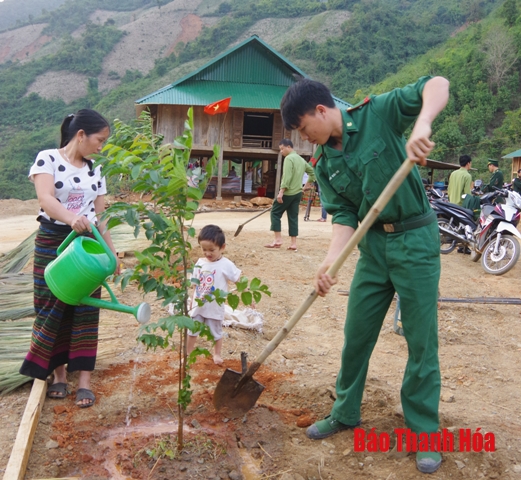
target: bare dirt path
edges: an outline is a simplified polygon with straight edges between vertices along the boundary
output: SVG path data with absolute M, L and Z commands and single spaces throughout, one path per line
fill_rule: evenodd
M 357 478 L 398 480 L 420 478 L 412 456 L 402 457 L 380 452 L 354 452 L 353 431 L 344 432 L 324 441 L 313 442 L 306 438 L 302 426 L 330 412 L 343 337 L 342 333 L 347 297 L 339 293 L 348 290 L 358 255 L 354 253 L 341 270 L 339 284 L 326 299 L 318 299 L 255 377 L 267 386 L 256 407 L 242 418 L 230 419 L 214 411 L 211 402 L 212 391 L 226 366 L 239 371 L 239 354 L 243 350 L 250 354 L 250 359 L 260 351 L 308 295 L 314 271 L 326 252 L 331 230 L 330 223 L 300 222 L 299 251 L 263 249 L 271 239 L 268 213 L 247 224 L 239 236 L 233 239 L 236 228 L 255 213 L 213 213 L 196 215 L 196 229 L 208 223 L 220 224 L 227 236 L 227 254 L 249 278 L 259 276 L 274 294 L 257 305 L 266 319 L 263 334 L 228 328 L 223 347 L 224 367 L 215 367 L 210 360 L 200 360 L 193 369 L 194 399 L 188 411 L 187 435 L 192 443 L 186 452 L 170 461 L 166 453 L 176 433 L 177 352 L 147 352 L 135 342 L 138 327 L 131 317 L 108 311 L 102 313 L 102 328 L 109 338 L 99 348 L 110 352 L 99 359 L 93 383 L 98 399 L 93 409 L 76 409 L 73 396 L 63 401 L 46 400 L 36 435 L 26 479 L 74 476 L 85 478 L 219 478 L 334 479 Z M 439 304 L 440 355 L 442 375 L 441 427 L 454 434 L 456 451 L 444 454 L 444 463 L 433 479 L 470 478 L 521 479 L 521 412 L 519 379 L 521 375 L 521 307 L 513 305 Z M 400 386 L 408 353 L 404 339 L 393 332 L 394 303 L 385 321 L 371 361 L 362 409 L 364 431 L 388 432 L 394 445 L 394 430 L 404 426 L 400 404 Z M 439 291 L 442 297 L 521 297 L 520 264 L 501 278 L 485 275 L 480 264 L 473 264 L 467 256 L 455 253 L 442 257 L 442 278 Z M 29 385 L 0 399 L 0 471 L 5 467 L 29 391 Z M 459 452 L 460 431 L 468 429 L 474 434 L 478 428 L 495 436 L 495 452 Z M 117 296 L 127 304 L 139 303 L 140 294 L 130 288 Z M 154 320 L 166 314 L 164 308 L 153 301 Z M 70 383 L 73 391 L 78 378 L 71 374 Z M 0 235 L 7 218 L 0 216 Z M 311 219 L 319 217 L 319 209 L 313 209 Z M 125 256 L 124 263 L 131 264 L 134 258 Z

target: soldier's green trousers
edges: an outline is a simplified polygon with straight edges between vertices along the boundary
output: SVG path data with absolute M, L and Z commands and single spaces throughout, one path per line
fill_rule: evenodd
M 278 203 L 276 199 L 274 201 L 271 212 L 271 226 L 270 230 L 276 232 L 281 232 L 281 218 L 284 212 L 286 212 L 288 220 L 288 233 L 290 237 L 298 237 L 298 219 L 300 202 L 302 195 L 300 191 L 297 195 L 283 195 L 282 199 L 283 203 Z
M 360 418 L 360 407 L 370 358 L 378 337 L 385 316 L 396 291 L 400 295 L 401 319 L 408 348 L 408 359 L 401 390 L 401 399 L 406 425 L 414 432 L 436 432 L 439 425 L 438 410 L 441 384 L 438 356 L 437 300 L 440 271 L 439 244 L 439 234 L 437 223 L 400 233 L 388 233 L 371 229 L 359 244 L 360 256 L 350 290 L 345 328 L 345 338 L 341 361 L 341 366 L 336 385 L 337 397 L 332 410 L 332 417 L 347 425 L 355 425 Z

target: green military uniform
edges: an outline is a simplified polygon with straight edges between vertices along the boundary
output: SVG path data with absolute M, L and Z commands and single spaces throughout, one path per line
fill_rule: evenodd
M 518 193 L 521 194 L 521 179 L 519 178 L 515 178 L 513 181 L 513 190 Z
M 341 367 L 337 381 L 337 396 L 331 416 L 345 425 L 355 425 L 360 417 L 360 408 L 369 360 L 380 331 L 384 318 L 396 291 L 400 296 L 403 328 L 409 351 L 409 356 L 402 384 L 401 397 L 406 424 L 413 432 L 435 432 L 439 427 L 438 408 L 441 382 L 438 362 L 437 301 L 440 270 L 439 239 L 436 217 L 427 200 L 418 170 L 414 168 L 380 215 L 378 221 L 359 244 L 360 256 L 350 290 Z M 344 129 L 341 152 L 326 144 L 318 149 L 315 173 L 322 192 L 323 203 L 333 222 L 356 228 L 406 157 L 404 133 L 415 120 L 421 109 L 423 86 L 432 77 L 423 77 L 416 83 L 381 95 L 368 98 L 360 105 L 342 112 Z
M 483 188 L 484 193 L 497 191 L 495 189 L 502 189 L 504 182 L 504 178 L 503 174 L 499 168 L 493 173 L 493 174 L 488 185 Z M 503 197 L 497 197 L 495 202 L 503 205 L 504 201 Z M 498 167 L 498 161 L 491 160 L 488 165 L 492 164 Z
M 305 172 L 308 174 L 308 182 L 315 182 L 315 177 L 313 169 L 305 160 L 294 151 L 293 151 L 284 158 L 283 171 L 280 188 L 285 190 L 282 198 L 283 202 L 279 204 L 275 198 L 271 212 L 271 225 L 270 230 L 276 232 L 281 232 L 281 217 L 285 211 L 288 219 L 288 233 L 290 237 L 298 237 L 298 218 L 300 202 L 302 195 L 302 180 Z
M 504 182 L 504 178 L 503 174 L 499 168 L 493 173 L 493 174 L 488 185 L 487 185 L 483 188 L 483 192 L 491 192 L 495 191 L 496 187 L 498 189 L 502 189 L 503 187 Z
M 449 179 L 448 191 L 449 201 L 455 204 L 462 205 L 463 201 L 462 194 L 470 194 L 471 192 L 472 177 L 466 168 L 462 167 L 460 169 L 452 173 Z

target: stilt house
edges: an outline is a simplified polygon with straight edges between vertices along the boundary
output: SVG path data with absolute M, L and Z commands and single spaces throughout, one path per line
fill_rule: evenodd
M 154 131 L 165 136 L 165 142 L 170 142 L 183 133 L 187 110 L 190 106 L 194 106 L 193 159 L 202 165 L 211 154 L 214 144 L 221 145 L 221 156 L 216 174 L 209 186 L 209 192 L 220 199 L 223 194 L 275 196 L 278 191 L 283 160 L 279 152 L 279 143 L 282 138 L 291 138 L 296 152 L 308 160 L 313 155 L 313 145 L 306 141 L 302 141 L 296 131 L 289 132 L 284 130 L 279 108 L 282 97 L 289 86 L 307 75 L 255 35 L 215 58 L 197 70 L 169 85 L 136 101 L 136 109 L 138 116 L 144 108 L 150 110 L 154 123 Z M 230 108 L 227 113 L 211 116 L 204 113 L 204 106 L 231 96 Z M 349 107 L 349 103 L 334 98 L 340 109 Z

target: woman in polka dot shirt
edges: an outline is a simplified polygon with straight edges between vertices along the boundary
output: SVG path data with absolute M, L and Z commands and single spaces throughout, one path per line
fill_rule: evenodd
M 91 373 L 95 366 L 98 335 L 99 309 L 87 306 L 72 306 L 63 303 L 50 292 L 43 275 L 46 265 L 56 257 L 56 249 L 73 229 L 80 234 L 88 234 L 92 231 L 91 224 L 96 224 L 100 213 L 105 210 L 104 197 L 106 190 L 105 179 L 101 177 L 101 167 L 94 168 L 91 156 L 99 152 L 110 134 L 109 124 L 100 114 L 92 110 L 85 109 L 66 117 L 62 123 L 60 148 L 40 151 L 29 173 L 29 178 L 34 182 L 40 206 L 39 217 L 40 226 L 35 242 L 34 279 L 34 300 L 36 315 L 30 349 L 19 373 L 44 380 L 54 371 L 53 383 L 48 389 L 48 397 L 61 400 L 68 395 L 67 372 L 79 371 L 78 386 L 76 393 L 76 403 L 81 408 L 93 406 L 95 398 L 90 386 Z M 112 251 L 116 254 L 108 231 L 102 235 Z M 99 289 L 93 296 L 99 296 Z M 99 225 L 102 232 L 105 226 Z

